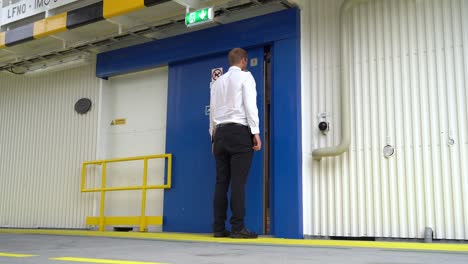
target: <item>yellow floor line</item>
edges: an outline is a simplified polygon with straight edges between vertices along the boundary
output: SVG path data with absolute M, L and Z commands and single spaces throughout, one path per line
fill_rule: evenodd
M 171 233 L 150 233 L 128 232 L 109 232 L 87 231 L 63 230 L 42 230 L 10 229 L 0 229 L 0 233 L 21 234 L 67 235 L 72 236 L 106 237 L 125 238 L 149 239 L 169 241 L 192 242 L 227 243 L 228 244 L 244 244 L 267 245 L 290 246 L 332 247 L 344 247 L 367 248 L 412 250 L 435 251 L 445 251 L 468 252 L 468 244 L 443 243 L 391 242 L 357 241 L 325 240 L 286 239 L 276 238 L 242 239 L 220 238 L 215 238 L 208 234 L 193 234 Z
M 0 257 L 4 257 L 17 258 L 25 258 L 34 257 L 38 255 L 22 254 L 5 253 L 0 252 Z
M 57 258 L 50 258 L 50 260 L 62 261 L 73 262 L 90 263 L 111 264 L 166 264 L 168 263 L 152 262 L 141 262 L 137 261 L 119 260 L 100 259 L 86 258 L 65 257 L 61 257 Z

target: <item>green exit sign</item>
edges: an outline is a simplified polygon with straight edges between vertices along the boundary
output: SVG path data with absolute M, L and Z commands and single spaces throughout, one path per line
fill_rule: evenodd
M 214 12 L 212 7 L 208 8 L 206 8 L 198 10 L 194 12 L 187 13 L 186 15 L 185 22 L 188 27 L 197 25 L 213 21 L 214 16 Z

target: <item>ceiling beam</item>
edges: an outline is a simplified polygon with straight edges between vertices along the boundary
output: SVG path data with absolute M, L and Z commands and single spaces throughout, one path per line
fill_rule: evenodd
M 172 1 L 177 3 L 185 7 L 191 8 L 194 9 L 198 9 L 202 7 L 203 7 L 203 5 L 200 0 L 172 0 Z

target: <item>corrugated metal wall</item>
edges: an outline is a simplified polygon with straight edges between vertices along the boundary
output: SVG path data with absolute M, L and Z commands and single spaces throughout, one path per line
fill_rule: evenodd
M 317 147 L 336 145 L 340 140 L 340 115 L 338 17 L 341 0 L 298 1 L 302 10 L 302 55 L 304 171 L 304 231 L 307 236 L 354 236 L 409 238 L 421 238 L 425 227 L 433 227 L 437 239 L 468 239 L 468 91 L 468 0 L 373 0 L 360 4 L 350 12 L 351 52 L 351 96 L 352 136 L 351 151 L 338 158 L 326 158 L 319 162 L 312 160 L 311 153 Z M 324 112 L 328 114 L 331 125 L 331 132 L 325 136 L 319 132 L 317 115 Z M 387 143 L 396 146 L 395 155 L 387 159 L 383 157 L 382 150 Z
M 80 194 L 80 166 L 82 161 L 94 159 L 96 155 L 96 148 L 98 117 L 99 79 L 95 77 L 95 66 L 84 66 L 79 68 L 53 73 L 40 77 L 13 76 L 0 73 L 0 227 L 26 227 L 83 228 L 85 217 L 93 214 L 94 196 Z M 74 110 L 75 101 L 83 97 L 90 98 L 94 104 L 87 115 L 79 115 Z

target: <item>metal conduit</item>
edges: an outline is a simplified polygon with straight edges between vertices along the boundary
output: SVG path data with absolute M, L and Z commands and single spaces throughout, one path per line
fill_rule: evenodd
M 324 157 L 338 156 L 349 150 L 351 140 L 350 109 L 349 94 L 350 96 L 349 77 L 349 54 L 348 50 L 349 46 L 347 35 L 345 28 L 345 16 L 350 9 L 357 4 L 368 1 L 370 0 L 345 0 L 340 7 L 339 23 L 340 29 L 340 34 L 339 38 L 340 48 L 341 72 L 340 79 L 341 85 L 341 125 L 342 131 L 340 144 L 336 146 L 315 149 L 312 153 L 313 158 L 319 161 Z

